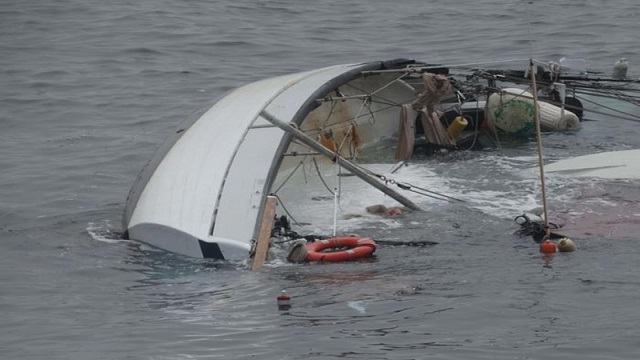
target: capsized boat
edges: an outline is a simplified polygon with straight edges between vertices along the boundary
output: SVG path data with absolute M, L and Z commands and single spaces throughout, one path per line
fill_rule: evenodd
M 195 257 L 237 260 L 246 258 L 257 234 L 266 199 L 278 177 L 293 169 L 301 158 L 313 159 L 318 156 L 317 150 L 300 144 L 298 139 L 265 118 L 270 114 L 329 147 L 334 156 L 353 157 L 367 145 L 398 132 L 398 105 L 412 101 L 416 96 L 415 88 L 398 78 L 400 74 L 386 70 L 403 69 L 415 61 L 395 60 L 368 63 L 339 65 L 263 80 L 243 86 L 230 93 L 199 116 L 187 120 L 168 138 L 137 178 L 127 198 L 123 221 L 125 238 L 137 240 L 174 252 Z M 389 190 L 406 205 L 416 207 L 411 202 Z
M 454 149 L 483 143 L 477 139 L 482 132 L 488 95 L 501 91 L 494 86 L 505 76 L 467 68 L 451 75 L 449 68 L 410 60 L 395 60 L 339 65 L 257 81 L 234 90 L 205 111 L 184 121 L 166 140 L 138 176 L 127 198 L 123 219 L 124 237 L 193 257 L 237 260 L 246 259 L 258 234 L 267 196 L 275 192 L 301 164 L 339 166 L 408 208 L 419 210 L 419 206 L 401 194 L 402 186 L 393 187 L 364 167 L 367 151 L 383 140 L 393 138 L 395 145 L 390 158 L 400 161 L 410 160 L 414 148 L 422 142 L 439 148 Z M 480 80 L 488 80 L 489 86 L 480 85 Z

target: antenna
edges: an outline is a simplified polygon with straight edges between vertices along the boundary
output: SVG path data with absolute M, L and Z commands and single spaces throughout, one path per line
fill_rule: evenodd
M 527 17 L 528 23 L 527 21 L 527 26 L 529 41 L 529 47 L 530 61 L 532 61 L 533 57 L 533 40 L 531 30 L 531 13 L 529 10 L 527 13 Z M 528 5 L 533 5 L 533 1 L 528 1 Z M 531 68 L 530 66 L 530 70 L 531 72 Z

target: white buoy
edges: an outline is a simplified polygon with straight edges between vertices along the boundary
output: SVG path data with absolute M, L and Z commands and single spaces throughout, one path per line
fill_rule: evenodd
M 624 79 L 627 77 L 628 63 L 627 59 L 625 58 L 620 58 L 614 65 L 612 73 L 612 78 L 615 79 Z
M 561 132 L 566 131 L 575 131 L 581 129 L 581 124 L 579 118 L 572 112 L 568 110 L 564 110 L 552 104 L 540 101 L 539 103 L 540 119 L 540 124 L 543 130 L 548 131 L 557 131 Z
M 526 136 L 531 136 L 534 132 L 534 119 L 535 113 L 532 94 L 522 89 L 514 88 L 506 88 L 489 96 L 486 105 L 485 112 L 487 123 L 490 129 L 495 131 L 498 130 L 508 134 Z
M 498 130 L 508 134 L 526 136 L 534 135 L 534 127 L 535 111 L 533 99 L 533 95 L 526 91 L 516 88 L 505 88 L 499 93 L 495 93 L 490 96 L 486 105 L 486 117 L 489 128 L 493 130 Z M 574 113 L 549 103 L 538 101 L 540 125 L 543 131 L 574 131 L 581 128 L 580 120 Z
M 576 250 L 576 245 L 571 239 L 567 238 L 561 238 L 557 243 L 558 250 L 561 252 L 571 252 Z

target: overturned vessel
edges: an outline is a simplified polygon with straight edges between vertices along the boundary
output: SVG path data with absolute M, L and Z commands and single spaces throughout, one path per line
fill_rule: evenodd
M 381 72 L 369 75 L 364 72 L 405 68 L 410 62 L 400 60 L 335 66 L 260 81 L 238 88 L 219 101 L 200 116 L 186 121 L 168 138 L 138 177 L 127 198 L 123 223 L 126 237 L 189 256 L 222 259 L 242 259 L 248 256 L 253 241 L 257 236 L 258 226 L 267 196 L 276 182 L 278 175 L 296 163 L 287 159 L 318 156 L 304 146 L 292 142 L 295 138 L 260 115 L 265 111 L 299 128 L 315 139 L 321 137 L 340 147 L 332 150 L 339 154 L 354 154 L 366 144 L 397 132 L 397 109 L 392 105 L 409 101 L 415 97 L 415 89 L 403 81 L 394 81 L 398 74 Z
M 448 68 L 407 60 L 395 60 L 333 66 L 259 81 L 234 90 L 205 111 L 184 121 L 165 141 L 137 178 L 127 198 L 123 220 L 124 238 L 140 241 L 170 251 L 194 257 L 238 260 L 247 258 L 258 235 L 267 195 L 273 193 L 302 165 L 337 165 L 411 209 L 420 208 L 398 192 L 403 188 L 393 188 L 379 177 L 363 168 L 359 159 L 372 145 L 389 138 L 398 139 L 390 157 L 398 161 L 410 159 L 414 147 L 421 141 L 443 148 L 455 148 L 465 143 L 464 127 L 471 131 L 474 145 L 484 116 L 484 107 L 475 108 L 475 116 L 465 115 L 464 103 L 487 103 L 479 98 L 477 84 L 458 83 L 450 76 Z

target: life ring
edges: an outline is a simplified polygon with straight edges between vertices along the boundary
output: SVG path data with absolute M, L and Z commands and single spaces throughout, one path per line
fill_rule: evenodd
M 367 256 L 371 254 L 375 251 L 377 245 L 375 241 L 369 238 L 363 238 L 352 236 L 350 237 L 339 237 L 314 241 L 306 245 L 307 254 L 305 260 L 308 261 L 313 261 L 336 262 L 353 260 Z M 321 252 L 327 249 L 338 249 L 341 248 L 348 248 L 347 250 L 330 252 Z

